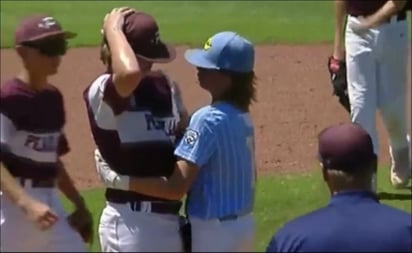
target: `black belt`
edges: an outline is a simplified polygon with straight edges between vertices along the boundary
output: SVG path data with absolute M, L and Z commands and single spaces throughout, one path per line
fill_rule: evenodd
M 236 220 L 241 216 L 237 215 L 229 215 L 225 216 L 217 219 L 221 222 L 226 221 Z
M 21 186 L 29 186 L 35 188 L 52 188 L 56 186 L 56 180 L 54 179 L 36 179 L 24 178 L 18 177 L 17 179 Z
M 182 204 L 181 202 L 166 202 L 146 201 L 129 201 L 125 202 L 127 203 L 132 211 L 135 212 L 155 213 L 162 214 L 171 214 L 175 215 L 179 214 L 180 209 Z M 113 199 L 108 201 L 119 204 L 126 204 L 123 202 L 121 202 L 113 201 Z
M 400 12 L 396 15 L 396 21 L 402 21 L 406 20 L 407 16 L 407 13 L 404 11 Z M 365 17 L 370 15 L 353 14 L 349 14 L 350 16 L 357 17 Z M 390 17 L 385 20 L 386 23 L 390 23 L 392 18 L 393 17 Z

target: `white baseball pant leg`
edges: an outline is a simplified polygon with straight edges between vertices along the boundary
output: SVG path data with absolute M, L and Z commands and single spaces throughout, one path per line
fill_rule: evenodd
M 76 231 L 71 228 L 66 219 L 67 215 L 61 203 L 56 189 L 52 188 L 32 188 L 28 185 L 24 188 L 30 195 L 46 204 L 48 204 L 57 215 L 59 219 L 50 229 L 43 231 L 37 228 L 33 222 L 29 221 L 25 213 L 11 202 L 4 194 L 1 197 L 1 210 L 3 214 L 4 221 L 1 225 L 0 247 L 2 252 L 88 252 L 80 235 Z
M 255 233 L 255 225 L 253 217 L 250 213 L 249 215 L 242 216 L 234 220 L 219 221 L 218 219 L 206 220 L 193 217 L 189 218 L 191 224 L 192 236 L 192 252 L 254 252 Z
M 406 103 L 406 94 L 408 43 L 408 33 L 406 21 L 396 21 L 394 16 L 390 23 L 386 23 L 376 28 L 370 29 L 364 32 L 357 33 L 352 30 L 353 24 L 359 23 L 358 18 L 349 16 L 347 24 L 345 40 L 348 84 L 348 91 L 351 104 L 351 117 L 352 121 L 359 124 L 366 129 L 372 138 L 374 146 L 374 151 L 379 155 L 379 143 L 376 126 L 376 110 L 380 109 L 384 123 L 388 133 L 390 148 L 394 154 L 393 158 L 398 158 L 400 163 L 405 163 L 409 159 L 404 155 L 408 153 L 407 128 Z
M 120 204 L 107 202 L 106 206 L 103 211 L 100 219 L 99 228 L 99 235 L 102 252 L 183 252 L 182 239 L 179 232 L 180 226 L 177 215 L 151 213 L 132 211 L 130 204 Z

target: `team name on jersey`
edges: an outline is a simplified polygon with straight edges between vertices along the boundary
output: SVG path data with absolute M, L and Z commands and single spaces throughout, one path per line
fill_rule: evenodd
M 56 151 L 57 149 L 58 144 L 59 136 L 55 134 L 51 135 L 43 135 L 39 136 L 39 135 L 28 134 L 25 141 L 24 146 L 28 147 L 36 151 L 41 152 L 49 152 Z
M 155 117 L 152 114 L 149 113 L 145 114 L 146 125 L 146 129 L 147 131 L 158 130 L 163 130 L 166 134 L 167 136 L 171 136 L 175 135 L 175 131 L 177 127 L 178 123 L 178 119 L 174 117 L 165 118 L 161 118 Z

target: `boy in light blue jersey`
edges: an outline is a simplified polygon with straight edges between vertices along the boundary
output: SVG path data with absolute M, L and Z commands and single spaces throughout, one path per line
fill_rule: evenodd
M 180 199 L 187 193 L 187 214 L 192 228 L 192 251 L 219 252 L 252 252 L 255 233 L 254 221 L 251 214 L 253 210 L 256 178 L 254 143 L 254 128 L 249 113 L 250 104 L 255 100 L 254 47 L 252 43 L 235 32 L 219 32 L 207 40 L 203 49 L 196 49 L 188 50 L 185 54 L 186 60 L 197 68 L 200 86 L 209 92 L 212 98 L 212 105 L 204 106 L 193 114 L 184 136 L 175 150 L 175 154 L 178 159 L 175 171 L 169 178 L 139 178 L 120 175 L 103 166 L 98 166 L 98 172 L 102 179 L 109 187 L 132 190 L 139 193 L 172 199 Z

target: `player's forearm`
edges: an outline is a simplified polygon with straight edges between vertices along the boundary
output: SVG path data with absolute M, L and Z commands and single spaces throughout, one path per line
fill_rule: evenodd
M 183 197 L 185 193 L 181 191 L 179 186 L 174 184 L 169 180 L 165 178 L 143 178 L 131 177 L 129 184 L 129 190 L 139 193 L 155 197 L 173 200 L 179 200 Z
M 10 173 L 4 166 L 4 165 L 0 163 L 0 169 L 1 173 L 0 180 L 0 185 L 1 189 L 7 196 L 12 202 L 20 207 L 23 207 L 29 197 L 22 187 L 17 183 L 15 179 Z
M 141 178 L 133 177 L 129 179 L 129 189 L 132 191 L 152 196 L 174 200 L 180 200 L 188 191 L 195 179 L 199 170 L 198 166 L 195 164 L 182 159 L 177 162 L 176 167 L 172 175 L 168 178 L 163 177 L 161 178 Z
M 80 209 L 85 207 L 84 199 L 74 185 L 73 181 L 72 180 L 61 162 L 59 162 L 60 164 L 59 168 L 58 187 L 61 192 L 71 201 L 76 208 L 76 209 Z
M 115 86 L 120 95 L 125 96 L 125 97 L 129 96 L 138 85 L 143 75 L 140 70 L 140 68 L 136 57 L 125 36 L 122 31 L 114 28 L 107 31 L 106 37 L 109 45 L 111 58 L 111 65 L 113 73 Z
M 346 22 L 347 12 L 347 5 L 346 1 L 339 0 L 335 0 L 334 3 L 335 28 L 334 41 L 334 54 L 333 56 L 338 59 L 340 59 L 344 57 L 344 27 Z
M 118 30 L 114 28 L 107 31 L 106 38 L 108 42 L 110 48 L 112 68 L 115 74 L 126 74 L 130 72 L 136 71 L 140 70 L 138 64 L 135 54 L 127 41 L 126 37 L 120 29 Z
M 404 8 L 407 2 L 406 0 L 390 0 L 392 1 L 387 1 L 379 10 L 367 18 L 366 22 L 367 22 L 370 27 L 374 27 L 379 25 L 383 23 L 386 20 L 400 11 Z

